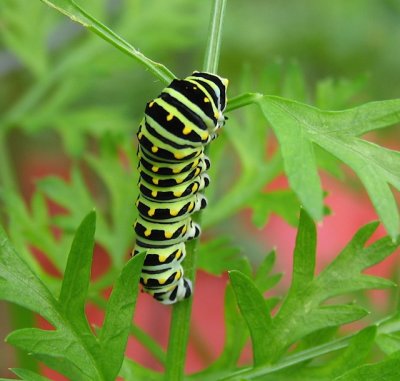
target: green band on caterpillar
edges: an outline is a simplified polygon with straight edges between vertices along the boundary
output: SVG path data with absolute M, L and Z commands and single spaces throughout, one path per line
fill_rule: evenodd
M 217 132 L 225 123 L 223 112 L 226 106 L 226 92 L 228 81 L 214 74 L 199 72 L 195 72 L 183 80 L 175 79 L 163 90 L 159 96 L 146 105 L 145 114 L 137 134 L 139 144 L 138 151 L 140 177 L 138 183 L 140 193 L 136 203 L 138 217 L 135 223 L 136 242 L 133 255 L 146 250 L 146 255 L 140 281 L 144 290 L 163 304 L 172 304 L 190 296 L 192 292 L 192 283 L 186 279 L 181 264 L 186 255 L 185 242 L 198 237 L 201 233 L 200 226 L 192 221 L 191 214 L 207 207 L 207 200 L 200 192 L 209 185 L 210 180 L 206 172 L 210 166 L 210 161 L 204 154 L 204 147 L 217 137 Z

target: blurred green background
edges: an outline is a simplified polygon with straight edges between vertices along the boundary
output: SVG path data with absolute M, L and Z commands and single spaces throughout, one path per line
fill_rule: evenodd
M 134 61 L 100 39 L 37 0 L 0 0 L 0 169 L 2 189 L 18 188 L 26 198 L 30 198 L 37 178 L 54 173 L 65 177 L 71 162 L 79 161 L 86 152 L 95 150 L 97 140 L 109 135 L 118 142 L 133 138 L 143 111 L 143 105 L 165 86 Z M 228 0 L 224 29 L 219 73 L 230 79 L 230 96 L 237 95 L 243 70 L 251 73 L 252 83 L 248 90 L 272 94 L 277 90 L 263 79 L 263 70 L 269 66 L 283 71 L 295 60 L 304 74 L 309 94 L 309 102 L 313 103 L 314 85 L 327 78 L 347 78 L 361 84 L 359 94 L 354 103 L 399 97 L 400 79 L 400 0 Z M 148 57 L 167 66 L 178 76 L 185 76 L 195 69 L 201 69 L 205 46 L 211 2 L 194 0 L 80 0 L 76 2 L 117 32 Z M 2 311 L 0 326 L 5 331 L 0 333 L 2 339 L 9 330 Z M 8 358 L 0 356 L 0 371 L 11 364 Z

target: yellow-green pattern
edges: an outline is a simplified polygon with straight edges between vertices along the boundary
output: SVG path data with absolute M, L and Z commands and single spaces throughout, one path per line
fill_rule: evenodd
M 190 296 L 192 292 L 191 280 L 186 279 L 181 264 L 186 255 L 185 241 L 199 237 L 201 231 L 199 225 L 192 221 L 191 214 L 207 207 L 207 199 L 199 192 L 209 185 L 210 180 L 206 172 L 210 166 L 210 161 L 204 154 L 204 147 L 217 137 L 217 132 L 225 123 L 223 112 L 226 106 L 226 91 L 229 81 L 216 75 L 203 72 L 196 72 L 183 80 L 175 79 L 163 90 L 159 96 L 147 104 L 144 118 L 140 124 L 137 136 L 139 144 L 138 151 L 140 179 L 138 183 L 140 194 L 136 202 L 138 217 L 135 223 L 136 242 L 133 255 L 146 250 L 146 256 L 140 281 L 145 291 L 164 304 L 172 304 Z

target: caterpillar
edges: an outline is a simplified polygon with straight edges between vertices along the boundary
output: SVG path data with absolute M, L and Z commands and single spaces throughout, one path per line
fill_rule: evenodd
M 137 134 L 138 143 L 139 195 L 136 203 L 138 217 L 134 225 L 136 240 L 133 255 L 146 251 L 140 282 L 144 290 L 163 304 L 172 304 L 190 296 L 192 292 L 191 280 L 185 278 L 183 269 L 181 265 L 186 255 L 185 242 L 199 237 L 201 230 L 199 225 L 192 221 L 191 214 L 207 207 L 207 200 L 201 191 L 209 185 L 210 179 L 206 172 L 210 166 L 210 161 L 204 153 L 204 147 L 217 137 L 217 132 L 225 123 L 224 111 L 227 103 L 226 92 L 229 81 L 214 74 L 202 72 L 194 72 L 184 79 L 174 79 L 161 93 L 158 97 L 147 103 L 144 117 L 140 124 Z

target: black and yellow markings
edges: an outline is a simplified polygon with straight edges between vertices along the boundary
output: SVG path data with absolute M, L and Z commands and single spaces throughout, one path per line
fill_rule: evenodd
M 208 186 L 210 180 L 205 172 L 210 166 L 210 161 L 204 154 L 204 147 L 217 136 L 216 132 L 224 123 L 223 111 L 226 101 L 225 93 L 227 82 L 212 74 L 196 72 L 182 80 L 174 80 L 159 96 L 148 103 L 137 135 L 139 142 L 138 152 L 140 177 L 138 182 L 140 191 L 136 204 L 139 214 L 134 228 L 137 236 L 134 254 L 146 250 L 146 258 L 142 269 L 141 282 L 145 291 L 164 304 L 170 304 L 190 296 L 192 288 L 190 280 L 184 278 L 181 263 L 185 257 L 185 241 L 199 237 L 201 231 L 200 226 L 192 221 L 191 214 L 207 206 L 206 198 L 198 192 Z

